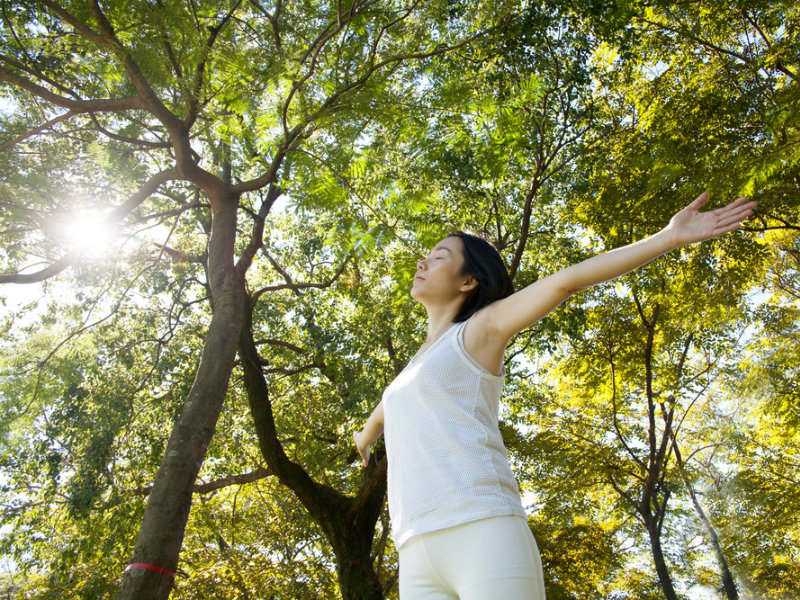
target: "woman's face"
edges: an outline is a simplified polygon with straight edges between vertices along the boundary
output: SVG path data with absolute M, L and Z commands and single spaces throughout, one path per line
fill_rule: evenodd
M 463 242 L 458 236 L 449 236 L 440 241 L 430 252 L 425 259 L 418 261 L 416 273 L 411 290 L 411 296 L 416 300 L 422 303 L 431 302 L 449 302 L 472 290 L 476 282 L 471 276 L 462 274 L 462 269 L 464 264 L 463 249 Z

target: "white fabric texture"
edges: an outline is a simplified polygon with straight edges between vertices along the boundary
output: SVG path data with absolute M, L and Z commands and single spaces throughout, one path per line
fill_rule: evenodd
M 474 521 L 440 531 L 436 531 L 414 537 L 399 551 L 400 569 L 399 577 L 400 599 L 408 600 L 545 600 L 544 578 L 538 548 L 525 519 L 517 516 L 505 516 Z
M 383 393 L 384 433 L 388 462 L 388 495 L 393 537 L 398 550 L 414 536 L 490 517 L 510 515 L 525 516 L 516 481 L 510 467 L 498 425 L 498 411 L 504 376 L 490 373 L 469 356 L 464 346 L 463 333 L 467 321 L 454 325 L 420 356 L 413 359 Z

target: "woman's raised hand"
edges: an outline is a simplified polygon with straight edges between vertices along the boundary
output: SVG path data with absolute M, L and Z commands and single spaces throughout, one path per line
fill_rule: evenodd
M 365 444 L 364 441 L 365 436 L 363 431 L 353 433 L 353 438 L 357 448 L 358 452 L 362 459 L 362 463 L 365 468 L 368 465 L 370 453 L 370 444 L 368 443 Z
M 685 208 L 673 216 L 667 228 L 675 247 L 691 244 L 723 235 L 738 228 L 743 220 L 751 215 L 756 205 L 754 201 L 747 201 L 746 197 L 740 197 L 726 206 L 705 212 L 699 212 L 709 198 L 709 194 L 705 192 Z

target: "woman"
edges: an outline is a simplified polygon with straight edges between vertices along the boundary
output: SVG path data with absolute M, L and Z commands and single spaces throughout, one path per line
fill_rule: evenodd
M 393 533 L 400 560 L 400 600 L 543 600 L 544 586 L 538 549 L 527 525 L 526 517 L 498 428 L 497 414 L 503 376 L 503 354 L 511 337 L 538 321 L 577 291 L 623 275 L 678 247 L 719 236 L 736 229 L 756 205 L 741 197 L 725 207 L 700 213 L 709 196 L 706 192 L 672 218 L 668 226 L 646 239 L 596 256 L 533 283 L 515 294 L 501 257 L 487 241 L 459 232 L 441 240 L 418 265 L 410 295 L 425 307 L 428 317 L 428 338 L 411 361 L 386 390 L 381 401 L 354 439 L 365 466 L 369 459 L 369 445 L 384 433 L 388 462 L 388 494 Z

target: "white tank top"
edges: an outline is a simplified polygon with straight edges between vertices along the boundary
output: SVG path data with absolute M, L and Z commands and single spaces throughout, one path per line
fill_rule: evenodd
M 385 445 L 388 459 L 388 497 L 393 536 L 398 549 L 414 536 L 488 517 L 511 515 L 525 516 L 517 483 L 511 470 L 498 426 L 498 411 L 504 376 L 493 375 L 468 355 L 464 346 L 463 333 L 466 321 L 454 325 L 420 356 L 412 360 L 383 393 Z

